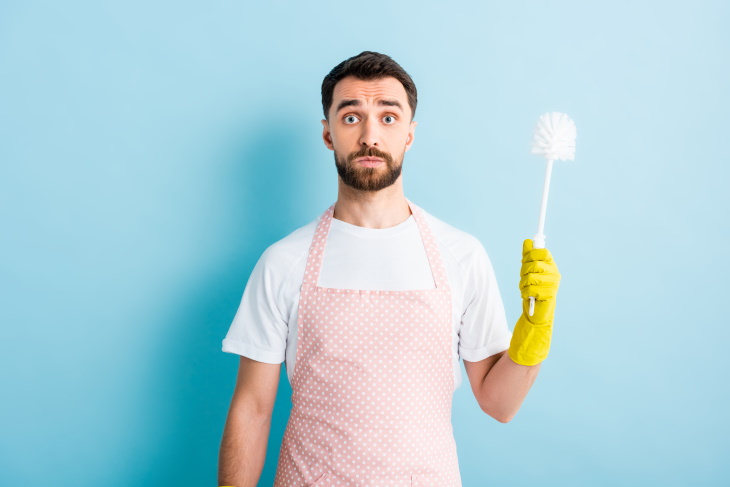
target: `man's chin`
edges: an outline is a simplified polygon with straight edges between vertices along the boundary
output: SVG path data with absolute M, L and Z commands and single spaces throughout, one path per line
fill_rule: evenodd
M 354 177 L 351 173 L 348 177 L 341 177 L 344 184 L 356 190 L 371 192 L 376 192 L 391 186 L 396 182 L 400 174 L 396 175 L 391 172 L 384 174 L 372 174 L 367 175 L 359 174 Z

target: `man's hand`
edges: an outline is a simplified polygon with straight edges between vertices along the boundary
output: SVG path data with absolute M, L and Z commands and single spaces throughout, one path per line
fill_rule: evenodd
M 549 250 L 545 249 L 533 249 L 533 241 L 527 238 L 523 244 L 520 290 L 523 301 L 523 311 L 515 326 L 509 350 L 509 355 L 512 360 L 521 365 L 536 365 L 545 359 L 549 352 L 556 298 L 561 276 Z M 534 311 L 533 316 L 529 316 L 529 299 L 532 295 L 535 299 Z

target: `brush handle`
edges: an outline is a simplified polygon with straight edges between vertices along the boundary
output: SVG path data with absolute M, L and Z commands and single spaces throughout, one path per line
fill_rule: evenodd
M 541 249 L 545 248 L 545 235 L 540 233 L 533 236 L 533 249 Z M 535 297 L 531 296 L 529 298 L 529 305 L 528 316 L 533 316 L 534 313 Z
M 533 238 L 533 249 L 541 249 L 545 248 L 545 242 L 544 227 L 546 215 L 546 211 L 549 193 L 549 189 L 551 178 L 551 174 L 554 160 L 548 158 L 543 190 L 538 227 L 538 231 Z M 535 298 L 531 296 L 529 298 L 529 305 L 528 316 L 533 316 L 534 312 Z

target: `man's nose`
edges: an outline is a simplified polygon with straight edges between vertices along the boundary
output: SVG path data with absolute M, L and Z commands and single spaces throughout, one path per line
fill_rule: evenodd
M 363 124 L 361 125 L 362 129 L 360 140 L 360 145 L 368 147 L 373 146 L 377 146 L 379 141 L 379 129 L 377 125 L 377 121 L 371 118 L 367 118 Z

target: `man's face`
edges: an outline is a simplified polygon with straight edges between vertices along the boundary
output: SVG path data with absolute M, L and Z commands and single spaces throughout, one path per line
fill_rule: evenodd
M 405 89 L 399 81 L 392 77 L 366 81 L 349 76 L 341 80 L 335 85 L 332 105 L 329 111 L 329 121 L 323 120 L 323 138 L 326 146 L 334 152 L 336 167 L 343 182 L 352 188 L 363 191 L 378 191 L 393 184 L 400 177 L 405 150 L 409 150 L 414 138 L 416 122 L 411 122 L 411 111 Z

